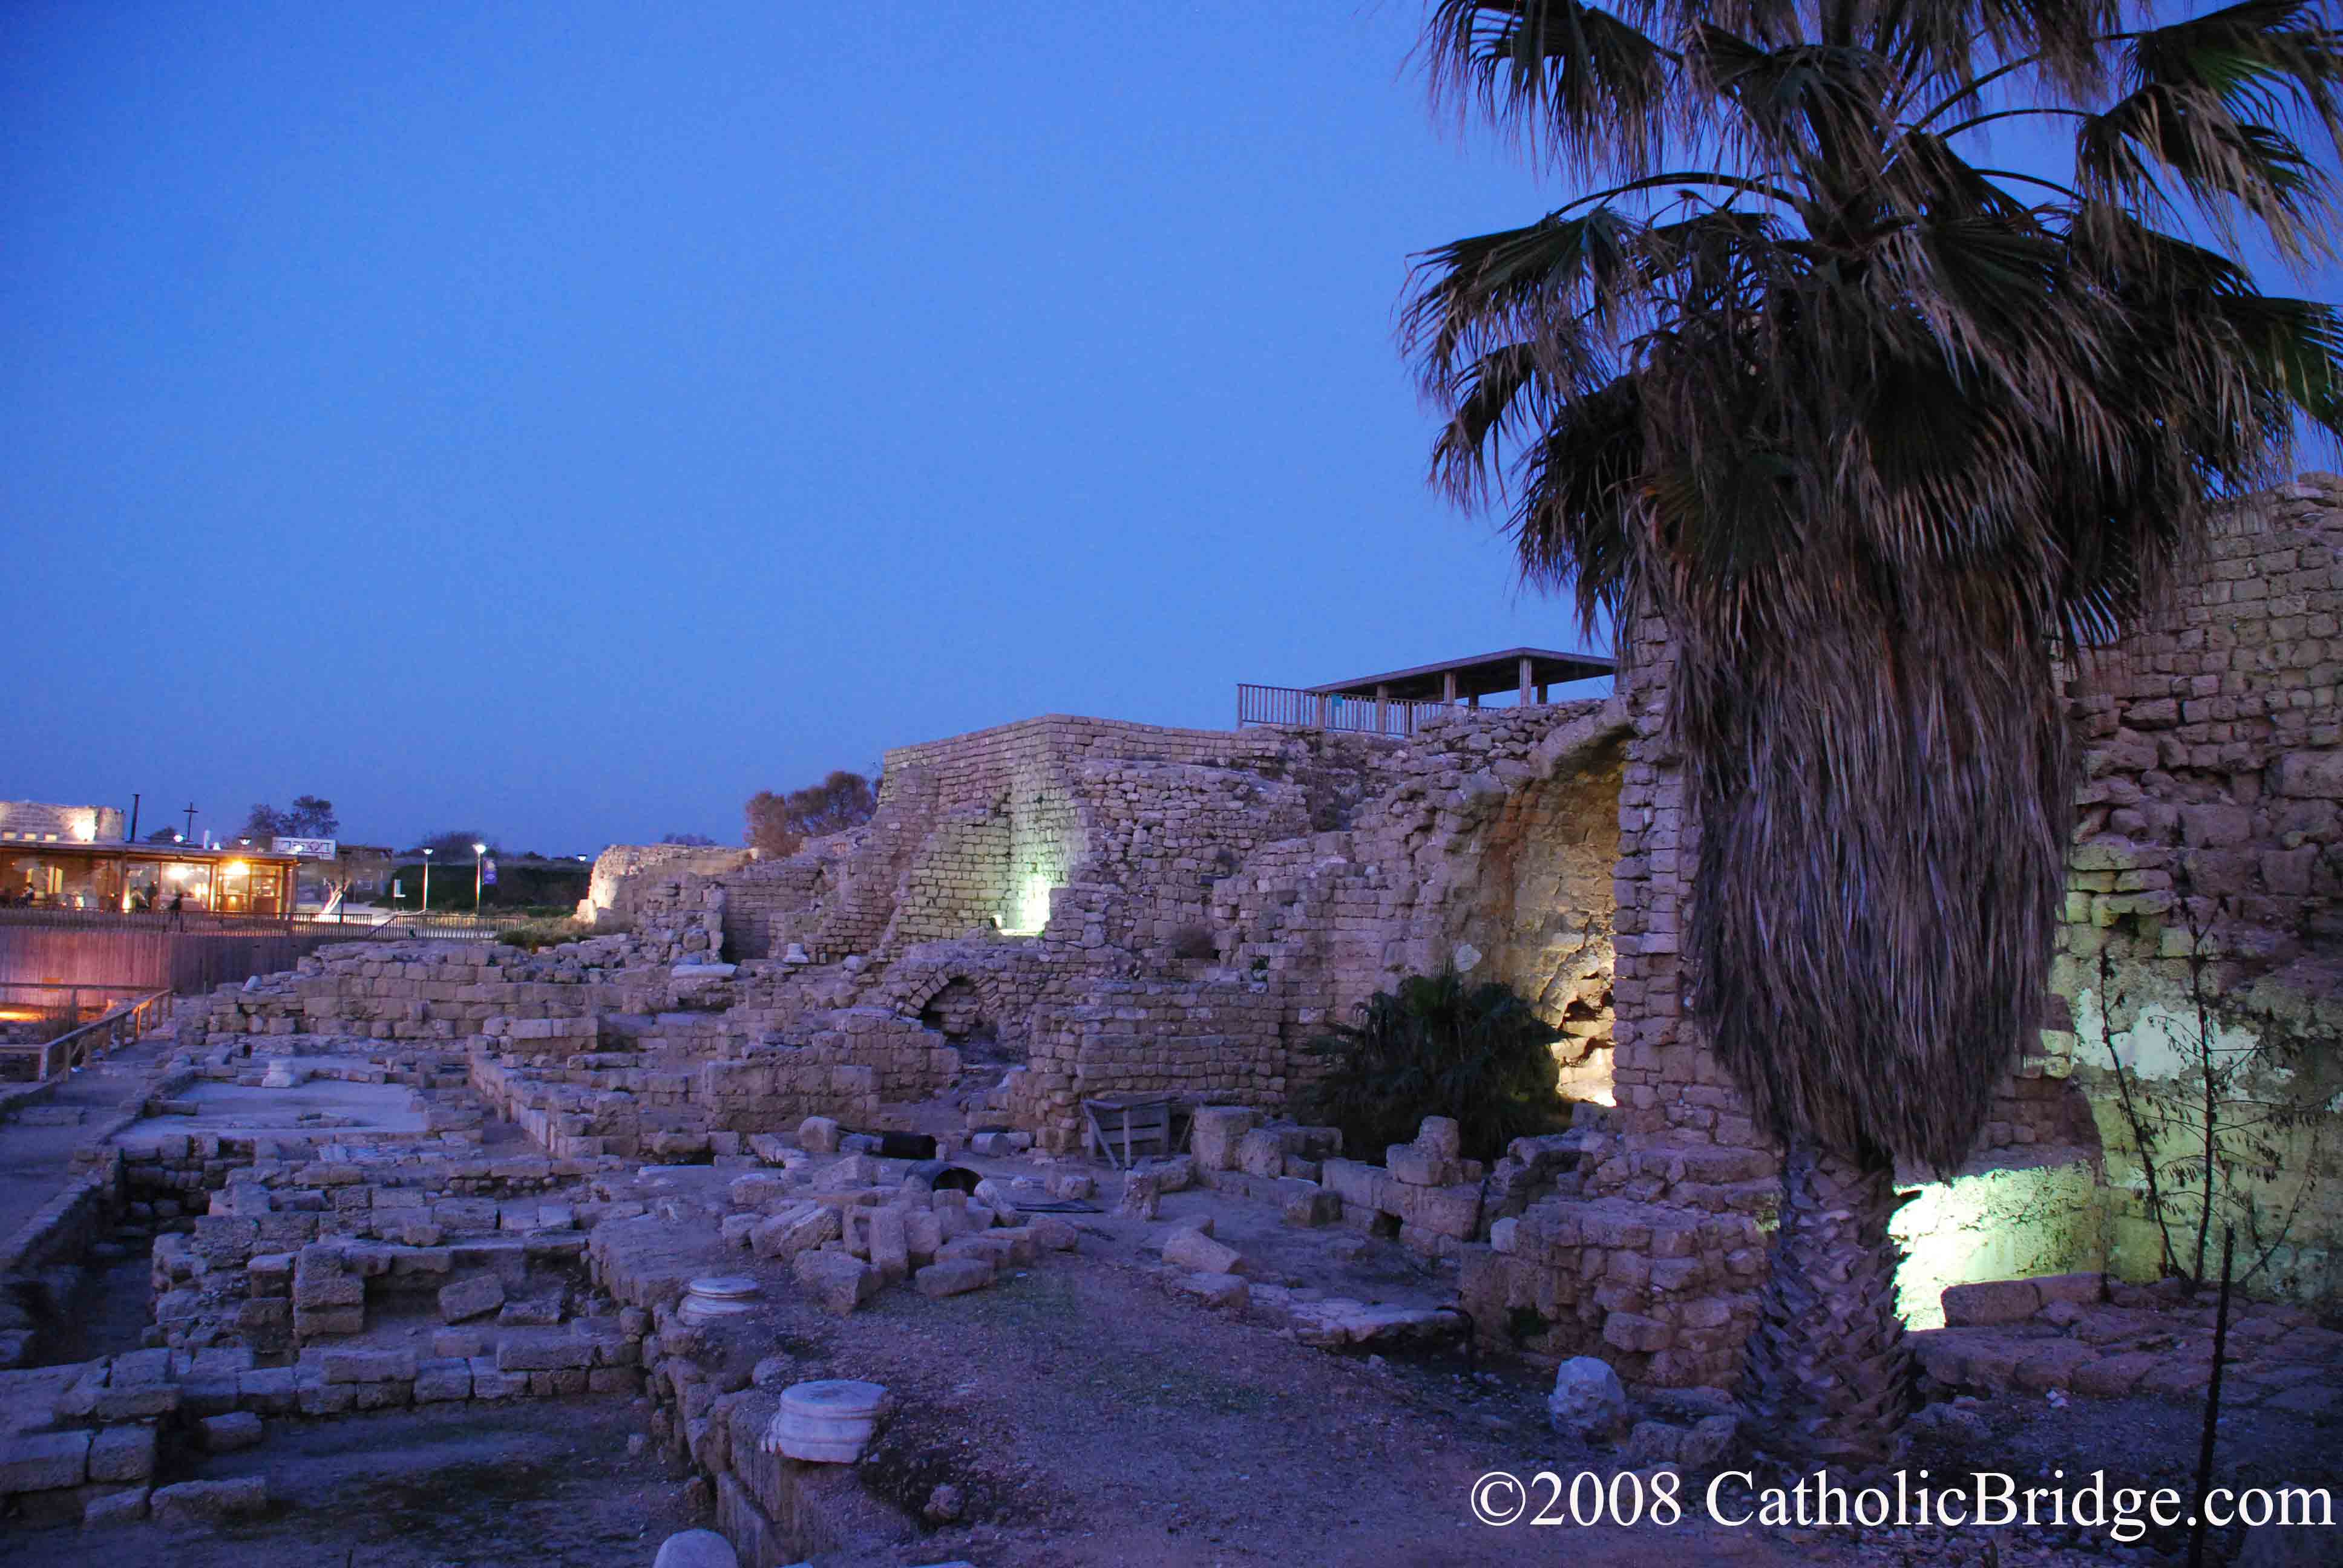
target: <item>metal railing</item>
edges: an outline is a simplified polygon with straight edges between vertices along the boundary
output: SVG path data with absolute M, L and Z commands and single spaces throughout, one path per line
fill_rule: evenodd
M 108 1051 L 127 1041 L 136 1041 L 170 1004 L 172 992 L 160 989 L 118 1005 L 93 1022 L 84 1024 L 45 1042 L 0 1045 L 0 1059 L 29 1060 L 32 1067 L 31 1081 L 45 1082 L 88 1062 L 96 1052 Z M 61 986 L 45 988 L 75 991 L 107 988 Z
M 0 924 L 106 930 L 142 930 L 206 934 L 320 936 L 380 940 L 411 937 L 489 940 L 501 930 L 525 923 L 530 917 L 433 913 L 428 917 L 391 912 L 261 914 L 197 910 L 127 911 L 47 905 L 0 906 Z
M 115 930 L 196 930 L 239 932 L 283 932 L 293 925 L 295 918 L 280 914 L 206 910 L 192 907 L 177 911 L 160 910 L 127 911 L 112 909 L 37 904 L 0 906 L 0 923 Z
M 1449 705 L 1435 701 L 1332 696 L 1296 689 L 1239 683 L 1237 728 L 1258 725 L 1296 727 L 1404 738 L 1415 734 L 1422 721 Z
M 295 934 L 329 940 L 365 940 L 387 941 L 415 939 L 448 940 L 493 941 L 499 931 L 527 923 L 524 920 L 475 920 L 468 917 L 445 917 L 396 916 L 375 923 L 340 922 L 331 920 L 302 920 L 294 926 Z

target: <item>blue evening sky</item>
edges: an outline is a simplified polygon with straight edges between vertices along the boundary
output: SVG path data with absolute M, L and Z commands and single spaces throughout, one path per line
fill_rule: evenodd
M 831 7 L 792 2 L 410 6 L 17 3 L 0 29 L 0 495 L 12 578 L 1 797 L 145 804 L 148 828 L 192 799 L 200 828 L 234 829 L 252 801 L 330 796 L 351 839 L 408 841 L 440 828 L 485 828 L 510 848 L 573 853 L 682 829 L 737 841 L 746 796 L 876 764 L 883 749 L 1052 711 L 1224 727 L 1238 680 L 1299 685 L 1520 644 L 1577 646 L 1564 607 L 1518 590 L 1492 521 L 1450 511 L 1422 483 L 1430 432 L 1391 337 L 1409 252 L 1530 218 L 1566 196 L 1493 145 L 1436 129 L 1406 59 L 1422 11 L 1414 2 Z

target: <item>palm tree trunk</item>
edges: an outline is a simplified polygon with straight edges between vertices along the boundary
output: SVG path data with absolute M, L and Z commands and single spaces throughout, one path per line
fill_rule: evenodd
M 1801 1141 L 1792 1144 L 1785 1159 L 1784 1200 L 1759 1324 L 1750 1342 L 1747 1398 L 1762 1444 L 1777 1457 L 1799 1462 L 1868 1462 L 1887 1457 L 1895 1432 L 1917 1402 L 1915 1369 L 1896 1305 L 1896 1271 L 1902 1256 L 1887 1230 L 1897 1205 L 1892 1162 L 1880 1156 L 1848 1156 Z

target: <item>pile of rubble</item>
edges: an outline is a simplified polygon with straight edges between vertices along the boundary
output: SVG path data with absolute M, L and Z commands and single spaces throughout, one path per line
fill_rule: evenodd
M 816 1116 L 801 1125 L 796 1149 L 760 1134 L 750 1141 L 779 1168 L 739 1175 L 728 1186 L 732 1212 L 721 1221 L 724 1240 L 764 1260 L 789 1263 L 796 1280 L 832 1312 L 849 1314 L 887 1285 L 906 1282 L 925 1296 L 949 1296 L 990 1285 L 1001 1269 L 1032 1264 L 1042 1251 L 1071 1251 L 1078 1241 L 1073 1225 L 1051 1214 L 1021 1214 L 1018 1198 L 1077 1202 L 1093 1191 L 1092 1178 L 1077 1173 L 1055 1178 L 1046 1187 L 1028 1180 L 1008 1184 L 954 1169 L 967 1185 L 940 1183 L 940 1163 L 887 1161 L 856 1151 L 818 1165 L 815 1153 L 835 1151 L 840 1141 L 836 1122 Z

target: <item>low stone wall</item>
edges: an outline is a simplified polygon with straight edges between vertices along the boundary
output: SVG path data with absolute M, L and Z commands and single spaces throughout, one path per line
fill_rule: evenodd
M 1019 1124 L 1032 1131 L 1040 1147 L 1058 1153 L 1080 1149 L 1085 1141 L 1082 1099 L 1112 1094 L 1165 1094 L 1198 1101 L 1269 1107 L 1282 1106 L 1297 1070 L 1278 1029 L 1285 1002 L 1267 986 L 1232 982 L 1179 985 L 1132 981 L 1101 984 L 1081 1004 L 1038 1010 L 1029 1060 L 1013 1090 L 1009 1108 Z
M 733 1139 L 824 1114 L 860 1127 L 876 1124 L 881 1098 L 879 1069 L 856 1061 L 847 1046 L 820 1043 L 799 1049 L 777 1048 L 673 1071 L 624 1065 L 625 1057 L 575 1057 L 560 1067 L 538 1066 L 479 1054 L 473 1059 L 471 1084 L 487 1101 L 548 1152 L 568 1160 L 606 1156 L 685 1159 L 708 1156 L 718 1135 Z

